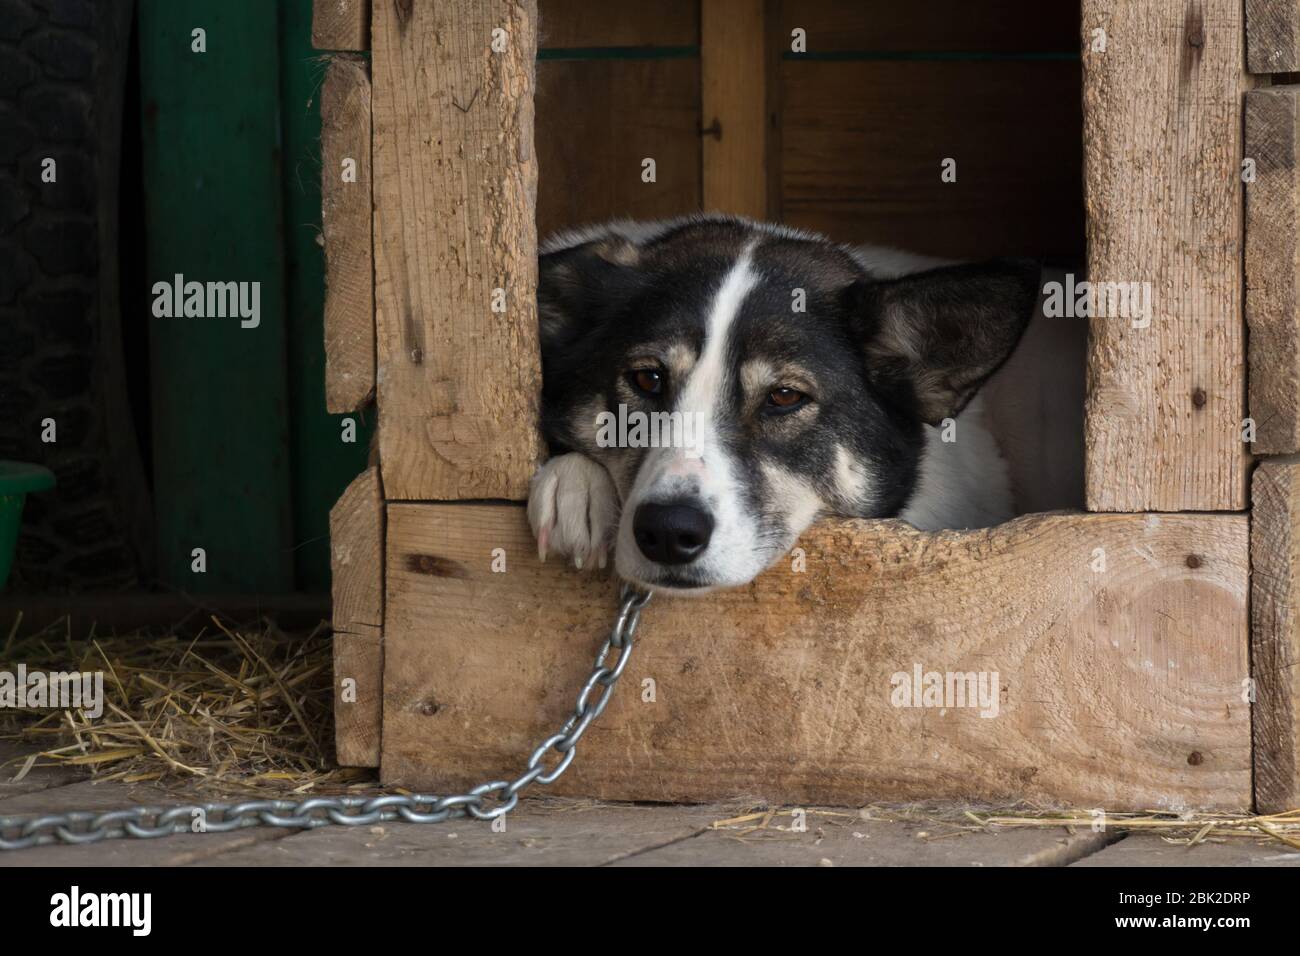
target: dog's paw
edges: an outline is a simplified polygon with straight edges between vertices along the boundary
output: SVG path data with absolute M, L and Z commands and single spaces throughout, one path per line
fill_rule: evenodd
M 558 554 L 572 559 L 577 568 L 605 567 L 618 518 L 619 500 L 614 484 L 604 467 L 582 454 L 572 453 L 554 457 L 538 470 L 531 483 L 527 512 L 530 523 L 537 539 L 539 559 L 545 560 L 548 554 Z

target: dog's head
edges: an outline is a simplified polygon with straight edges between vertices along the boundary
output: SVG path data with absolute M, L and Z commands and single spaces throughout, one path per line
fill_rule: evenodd
M 746 583 L 782 555 L 818 515 L 885 517 L 899 514 L 916 484 L 924 426 L 956 415 L 1017 344 L 1037 298 L 1038 268 L 1030 262 L 1004 261 L 946 267 L 894 279 L 874 279 L 849 249 L 819 238 L 728 218 L 702 218 L 679 223 L 639 240 L 613 232 L 541 256 L 539 295 L 544 380 L 543 424 L 553 451 L 581 451 L 605 465 L 623 500 L 615 547 L 616 570 L 625 578 L 658 589 L 698 590 Z

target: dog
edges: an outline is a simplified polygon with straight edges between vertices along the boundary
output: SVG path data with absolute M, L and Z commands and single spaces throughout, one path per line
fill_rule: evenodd
M 686 594 L 744 585 L 788 552 L 803 531 L 820 517 L 900 518 L 921 530 L 986 527 L 1015 515 L 1007 464 L 984 418 L 980 388 L 1017 348 L 1039 298 L 1040 268 L 1034 261 L 1011 258 L 960 264 L 881 248 L 847 246 L 805 231 L 728 216 L 701 215 L 654 223 L 615 222 L 556 235 L 541 246 L 537 298 L 543 377 L 540 420 L 551 455 L 532 480 L 527 511 L 542 559 L 559 554 L 581 568 L 606 567 L 611 553 L 617 575 L 646 589 Z

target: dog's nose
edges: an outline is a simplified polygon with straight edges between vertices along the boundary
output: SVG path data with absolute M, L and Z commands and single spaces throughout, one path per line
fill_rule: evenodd
M 666 504 L 644 503 L 637 508 L 633 517 L 633 534 L 639 549 L 650 560 L 660 564 L 677 565 L 690 563 L 706 549 L 715 523 L 709 513 L 693 505 L 682 502 L 671 502 Z

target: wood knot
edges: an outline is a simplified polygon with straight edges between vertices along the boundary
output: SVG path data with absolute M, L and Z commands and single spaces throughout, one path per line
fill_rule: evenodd
M 1191 395 L 1191 400 L 1194 407 L 1198 409 L 1204 408 L 1207 403 L 1208 398 L 1204 389 L 1199 387 L 1194 389 Z
M 1204 46 L 1205 39 L 1203 31 L 1197 28 L 1187 36 L 1187 41 L 1190 46 L 1200 49 Z

